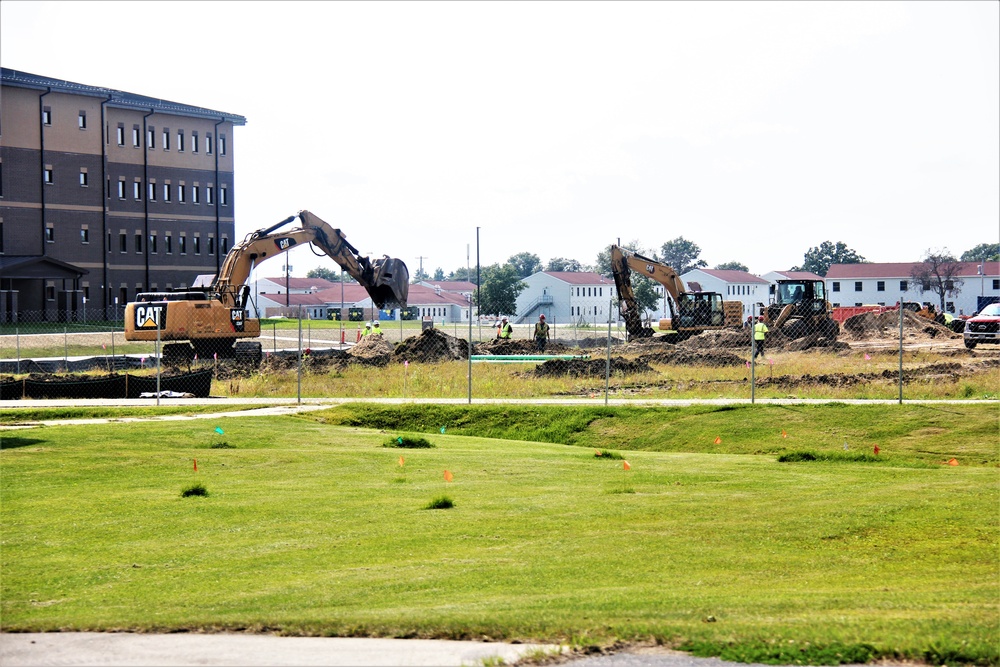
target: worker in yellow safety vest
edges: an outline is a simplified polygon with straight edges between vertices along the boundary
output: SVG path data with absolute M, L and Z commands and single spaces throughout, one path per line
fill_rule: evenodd
M 764 356 L 765 339 L 769 330 L 765 322 L 763 317 L 759 317 L 753 328 L 755 351 L 753 357 L 755 360 L 758 355 Z
M 512 336 L 512 325 L 508 321 L 508 317 L 503 317 L 500 325 L 498 329 L 498 339 L 506 340 L 510 340 Z

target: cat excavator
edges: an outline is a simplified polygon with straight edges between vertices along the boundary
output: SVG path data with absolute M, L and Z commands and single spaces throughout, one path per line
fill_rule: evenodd
M 654 330 L 642 322 L 641 311 L 632 287 L 630 274 L 634 271 L 663 285 L 671 299 L 667 301 L 671 317 L 659 320 L 659 327 L 668 341 L 675 342 L 706 331 L 741 326 L 743 305 L 739 302 L 725 302 L 719 293 L 696 290 L 689 290 L 674 269 L 667 265 L 624 249 L 613 244 L 610 249 L 612 270 L 619 299 L 619 311 L 624 319 L 629 338 L 644 338 L 653 336 Z
M 260 334 L 260 320 L 248 316 L 247 305 L 250 289 L 246 282 L 255 267 L 302 244 L 310 244 L 331 258 L 364 287 L 377 309 L 405 307 L 408 294 L 409 274 L 404 261 L 386 256 L 373 261 L 361 255 L 342 233 L 309 211 L 303 210 L 278 223 L 251 233 L 228 253 L 214 282 L 207 290 L 141 293 L 125 308 L 125 339 L 129 341 L 164 341 L 163 357 L 170 361 L 190 360 L 196 354 L 202 358 L 229 357 L 259 362 L 262 355 L 261 344 L 255 340 Z M 294 222 L 298 217 L 302 226 L 278 232 L 279 228 Z

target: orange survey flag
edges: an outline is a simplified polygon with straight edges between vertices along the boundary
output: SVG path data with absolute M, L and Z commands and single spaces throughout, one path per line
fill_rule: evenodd
M 195 459 L 194 458 L 194 463 L 193 468 L 196 473 L 198 470 L 197 464 L 197 460 Z
M 878 445 L 875 445 L 873 449 L 874 454 L 877 455 L 880 453 L 880 449 Z
M 787 438 L 787 434 L 785 430 L 783 429 L 781 432 L 781 437 L 783 438 Z
M 398 463 L 400 467 L 403 467 L 405 462 L 405 460 L 403 456 L 400 456 L 399 459 Z
M 714 444 L 719 445 L 717 444 L 721 444 L 722 440 L 721 441 L 721 436 L 717 436 L 715 440 L 714 439 Z
M 595 449 L 595 456 L 598 457 L 602 456 L 602 452 L 599 450 Z
M 628 461 L 626 460 L 624 461 L 623 462 L 623 469 L 627 471 L 631 469 L 631 467 Z
M 953 458 L 948 461 L 948 465 L 953 466 L 958 466 L 959 462 L 954 458 Z
M 446 482 L 450 482 L 453 480 L 453 476 L 451 472 L 445 469 L 444 474 L 444 478 Z

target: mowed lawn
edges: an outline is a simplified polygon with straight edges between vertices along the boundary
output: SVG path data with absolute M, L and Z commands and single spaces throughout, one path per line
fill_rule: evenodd
M 774 452 L 785 441 L 778 428 L 754 435 L 744 454 L 703 451 L 624 451 L 608 433 L 607 420 L 593 420 L 593 442 L 584 446 L 455 435 L 447 427 L 420 434 L 435 446 L 424 450 L 383 446 L 408 432 L 336 425 L 316 414 L 306 417 L 249 417 L 34 428 L 2 432 L 0 528 L 2 532 L 0 608 L 3 630 L 266 630 L 289 634 L 421 637 L 556 641 L 579 645 L 645 640 L 738 659 L 822 663 L 894 657 L 945 663 L 997 664 L 1000 621 L 997 440 L 955 443 L 963 461 L 949 466 L 938 434 L 930 458 L 919 437 L 907 436 L 875 457 L 866 444 L 844 452 L 825 428 L 811 433 L 808 418 L 794 422 L 798 449 L 828 452 L 830 460 L 780 462 Z M 986 435 L 996 427 L 996 408 L 959 408 L 954 421 Z M 730 447 L 750 409 L 711 412 Z M 181 497 L 183 488 L 203 484 L 208 496 Z M 454 501 L 452 509 L 425 509 L 441 495 Z M 704 408 L 678 413 L 689 421 Z

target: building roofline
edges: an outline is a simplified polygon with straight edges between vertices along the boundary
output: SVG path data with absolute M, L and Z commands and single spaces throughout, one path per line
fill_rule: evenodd
M 194 106 L 118 90 L 83 84 L 48 77 L 6 68 L 0 68 L 0 83 L 6 86 L 16 87 L 103 98 L 108 99 L 108 106 L 127 109 L 146 110 L 152 109 L 157 112 L 162 113 L 228 121 L 238 126 L 246 125 L 246 118 L 241 115 Z

